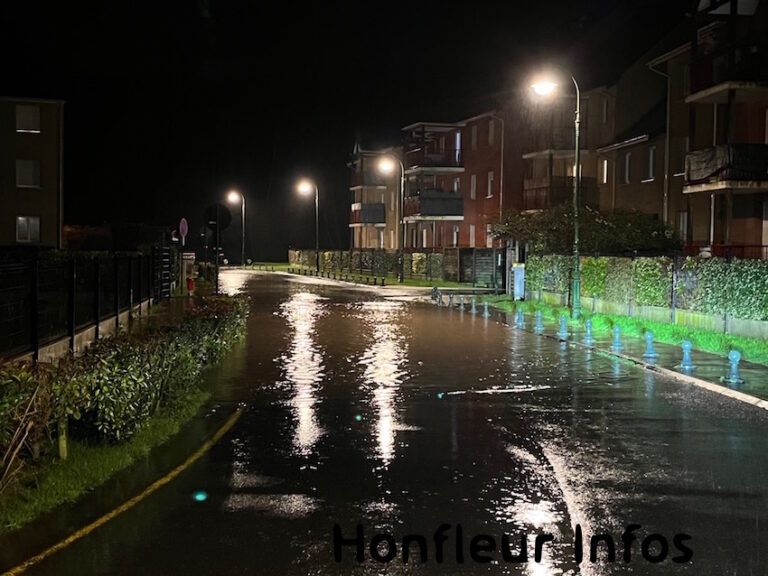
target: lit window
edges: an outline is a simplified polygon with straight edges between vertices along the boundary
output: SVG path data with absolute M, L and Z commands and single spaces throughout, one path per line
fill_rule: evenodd
M 16 186 L 22 188 L 40 188 L 40 162 L 37 160 L 16 160 Z
M 476 194 L 477 182 L 476 175 L 472 173 L 470 180 L 470 199 L 476 199 Z
M 488 126 L 488 141 L 490 146 L 493 146 L 495 137 L 495 124 L 493 120 L 490 120 Z
M 460 178 L 454 178 L 453 188 L 454 192 L 460 192 Z
M 453 227 L 453 247 L 457 247 L 458 245 L 459 231 L 459 226 L 455 225 Z
M 36 216 L 18 216 L 16 219 L 16 241 L 20 243 L 39 243 L 40 239 L 40 218 Z
M 426 248 L 428 244 L 428 231 L 425 227 L 422 231 L 422 247 Z
M 624 160 L 624 182 L 627 184 L 631 182 L 631 175 L 630 171 L 631 163 L 631 152 L 626 152 Z
M 493 196 L 493 187 L 494 173 L 493 171 L 489 171 L 487 177 L 487 192 L 486 197 L 489 198 Z
M 473 125 L 471 128 L 471 149 L 476 151 L 477 147 L 477 125 Z
M 395 245 L 394 230 L 390 230 L 390 249 L 394 249 L 395 247 Z
M 27 133 L 40 133 L 40 110 L 39 106 L 29 105 L 16 105 L 16 132 Z
M 608 160 L 603 158 L 602 163 L 602 184 L 607 184 L 608 180 Z
M 486 229 L 486 247 L 491 248 L 493 247 L 493 239 L 492 228 L 491 224 L 487 224 Z
M 475 246 L 475 226 L 474 224 L 470 224 L 469 228 L 470 236 L 470 247 L 474 248 Z

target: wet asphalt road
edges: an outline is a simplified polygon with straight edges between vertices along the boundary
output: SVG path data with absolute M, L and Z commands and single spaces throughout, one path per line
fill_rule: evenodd
M 210 407 L 168 445 L 79 504 L 51 515 L 24 531 L 0 539 L 0 567 L 12 566 L 110 509 L 183 460 L 207 438 L 241 402 L 247 406 L 241 419 L 226 437 L 181 476 L 132 509 L 28 571 L 34 575 L 239 574 L 627 574 L 768 575 L 768 418 L 760 411 L 580 349 L 572 349 L 503 324 L 501 315 L 491 319 L 333 286 L 318 286 L 276 275 L 246 275 L 232 271 L 223 277 L 228 290 L 244 290 L 253 298 L 248 338 L 205 378 L 215 397 Z M 426 535 L 428 548 L 427 563 L 375 563 L 366 547 L 364 564 L 356 563 L 354 546 L 345 546 L 340 564 L 333 559 L 333 524 L 349 539 L 361 523 L 367 543 L 377 532 Z M 528 534 L 529 561 L 510 564 L 496 548 L 488 565 L 471 561 L 468 542 L 474 534 L 491 534 L 499 547 L 502 533 L 509 533 L 516 554 L 522 534 Z M 586 534 L 611 533 L 616 542 L 617 561 L 590 563 L 588 547 L 579 573 L 572 545 L 576 523 Z M 651 533 L 663 534 L 671 547 L 666 561 L 656 564 L 643 560 L 640 542 Z M 670 559 L 681 554 L 672 542 L 675 533 L 689 534 L 693 560 L 680 565 Z M 629 563 L 622 562 L 621 533 L 627 524 L 639 524 Z M 442 523 L 450 524 L 443 563 L 436 562 L 433 534 Z M 552 534 L 539 563 L 533 560 L 535 535 Z M 455 563 L 456 524 L 464 533 L 465 563 Z M 661 554 L 659 541 L 648 547 L 649 555 Z M 193 498 L 198 490 L 207 493 L 204 502 Z

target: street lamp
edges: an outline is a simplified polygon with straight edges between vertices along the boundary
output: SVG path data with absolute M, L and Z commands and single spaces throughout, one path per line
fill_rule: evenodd
M 400 169 L 400 181 L 399 185 L 400 201 L 400 216 L 399 220 L 401 244 L 399 263 L 399 283 L 404 283 L 404 252 L 406 241 L 406 230 L 404 218 L 404 166 L 401 160 L 395 156 L 385 155 L 379 159 L 377 166 L 379 172 L 386 175 L 391 175 L 395 170 L 398 164 Z
M 312 181 L 307 179 L 303 179 L 298 182 L 297 187 L 298 192 L 304 195 L 310 195 L 314 189 L 315 203 L 315 231 L 316 241 L 315 245 L 316 259 L 316 270 L 319 274 L 319 193 L 317 185 Z
M 571 77 L 576 93 L 576 105 L 574 123 L 574 138 L 575 154 L 573 200 L 574 235 L 573 244 L 573 257 L 572 302 L 572 318 L 578 319 L 581 313 L 580 296 L 580 270 L 579 247 L 579 201 L 581 170 L 580 165 L 580 90 L 577 82 L 572 75 Z M 541 80 L 534 83 L 531 87 L 538 96 L 549 96 L 557 90 L 558 84 L 551 80 Z
M 241 266 L 245 268 L 245 250 L 246 204 L 244 195 L 239 190 L 232 190 L 227 194 L 227 199 L 230 204 L 235 204 L 240 202 L 241 206 Z

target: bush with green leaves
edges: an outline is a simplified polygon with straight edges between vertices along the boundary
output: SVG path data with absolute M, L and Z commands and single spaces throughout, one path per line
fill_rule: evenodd
M 608 258 L 606 265 L 606 275 L 605 298 L 611 302 L 620 303 L 628 303 L 631 296 L 632 288 L 632 261 L 627 258 Z
M 640 258 L 633 259 L 632 266 L 633 293 L 635 302 L 640 305 L 663 307 L 670 305 L 673 280 L 673 263 L 671 259 L 665 257 L 653 258 Z
M 583 257 L 581 260 L 581 292 L 582 296 L 601 298 L 605 292 L 607 269 L 607 258 L 601 257 Z

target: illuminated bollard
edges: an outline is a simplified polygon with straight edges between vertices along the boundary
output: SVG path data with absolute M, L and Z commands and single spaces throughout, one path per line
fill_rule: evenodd
M 587 345 L 590 346 L 594 345 L 595 340 L 592 334 L 592 322 L 589 318 L 585 323 L 585 327 L 586 331 L 583 342 Z
M 560 340 L 567 340 L 568 336 L 567 327 L 567 318 L 565 315 L 561 315 L 560 320 L 560 327 L 557 335 Z
M 516 326 L 520 328 L 525 328 L 525 320 L 524 316 L 523 311 L 522 309 L 518 309 L 517 312 L 516 322 Z
M 655 349 L 653 344 L 654 336 L 651 331 L 646 331 L 644 336 L 646 343 L 646 349 L 643 355 L 644 358 L 650 358 L 648 359 L 658 358 L 659 354 Z
M 724 382 L 731 384 L 740 384 L 744 382 L 739 373 L 738 367 L 741 357 L 741 353 L 736 350 L 731 350 L 728 355 L 728 359 L 730 363 L 730 370 L 728 376 L 721 379 Z
M 476 314 L 477 310 L 476 309 L 476 298 L 474 297 L 472 297 L 471 304 L 471 310 L 472 314 Z
M 465 298 L 462 294 L 459 299 L 459 309 L 460 311 L 464 311 L 465 309 Z
M 544 329 L 543 324 L 542 317 L 542 313 L 539 309 L 535 315 L 536 320 L 535 327 L 534 329 L 536 333 L 542 333 Z
M 437 304 L 439 307 L 442 306 L 442 294 L 438 289 L 436 293 Z
M 687 374 L 691 373 L 696 366 L 692 363 L 691 355 L 692 343 L 688 340 L 684 340 L 681 345 L 683 353 L 682 361 L 679 367 L 681 371 Z
M 484 302 L 483 303 L 483 317 L 488 318 L 489 316 L 489 311 L 488 302 L 486 301 Z
M 449 306 L 452 308 L 454 305 L 454 295 L 455 294 L 451 293 L 449 295 Z
M 614 326 L 613 331 L 613 341 L 610 349 L 614 352 L 621 352 L 623 349 L 623 345 L 620 340 L 621 330 L 619 326 Z

